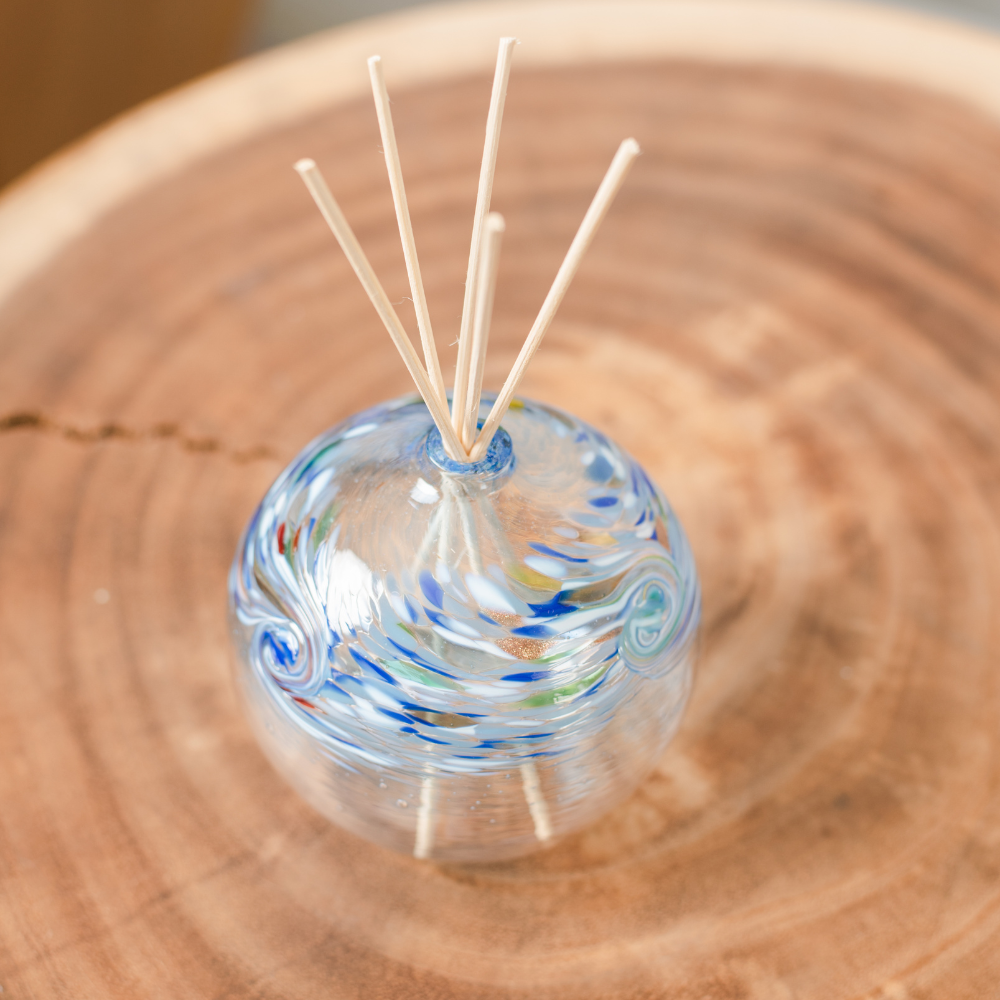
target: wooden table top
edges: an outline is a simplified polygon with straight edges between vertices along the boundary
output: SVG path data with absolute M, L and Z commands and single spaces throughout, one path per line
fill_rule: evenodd
M 1000 984 L 1000 58 L 997 40 L 909 15 L 822 3 L 544 3 L 443 6 L 368 22 L 264 55 L 149 105 L 47 164 L 0 200 L 0 969 L 5 998 L 669 998 L 673 1000 L 985 1000 Z M 301 155 L 319 161 L 394 300 L 408 293 L 363 58 L 382 52 L 438 343 L 454 339 L 496 38 L 519 34 L 493 203 L 508 219 L 487 387 L 499 385 L 618 140 L 633 133 L 645 148 L 530 372 L 523 392 L 573 411 L 620 440 L 666 488 L 689 532 L 704 582 L 704 642 L 693 698 L 680 733 L 654 774 L 624 806 L 581 834 L 519 863 L 461 868 L 423 863 L 367 845 L 318 818 L 270 770 L 243 720 L 229 674 L 225 579 L 240 531 L 272 477 L 320 429 L 409 387 L 405 370 L 290 166 Z

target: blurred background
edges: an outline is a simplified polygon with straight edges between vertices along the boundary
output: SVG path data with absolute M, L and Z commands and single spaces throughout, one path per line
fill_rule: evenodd
M 414 0 L 0 0 L 0 187 L 6 185 L 49 154 L 135 104 L 240 57 L 346 22 L 416 4 Z M 1000 0 L 882 0 L 1000 31 Z

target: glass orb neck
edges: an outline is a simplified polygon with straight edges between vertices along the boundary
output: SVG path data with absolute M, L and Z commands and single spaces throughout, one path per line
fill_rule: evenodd
M 442 471 L 451 475 L 474 477 L 481 479 L 492 479 L 511 468 L 514 458 L 512 442 L 509 434 L 503 427 L 499 427 L 490 443 L 484 458 L 478 462 L 464 463 L 456 461 L 449 457 L 444 448 L 440 432 L 435 425 L 428 433 L 426 440 L 427 453 L 432 463 Z M 481 419 L 476 426 L 480 429 L 484 425 Z

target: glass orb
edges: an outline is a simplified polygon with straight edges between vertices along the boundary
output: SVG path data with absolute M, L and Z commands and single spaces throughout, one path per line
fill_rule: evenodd
M 318 437 L 282 472 L 262 501 L 240 541 L 229 580 L 237 679 L 257 738 L 280 773 L 322 814 L 356 834 L 401 852 L 442 861 L 490 861 L 524 854 L 592 822 L 630 794 L 654 766 L 676 729 L 689 693 L 701 592 L 688 541 L 664 495 L 634 460 L 603 434 L 567 413 L 541 403 L 518 399 L 508 412 L 484 460 L 470 467 L 449 460 L 423 401 L 411 396 L 364 411 Z M 484 394 L 482 416 L 493 399 Z

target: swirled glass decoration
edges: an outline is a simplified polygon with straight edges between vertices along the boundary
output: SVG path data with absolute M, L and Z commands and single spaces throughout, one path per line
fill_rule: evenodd
M 523 399 L 511 407 L 482 462 L 465 466 L 448 459 L 427 409 L 418 397 L 406 397 L 356 415 L 310 443 L 271 486 L 243 535 L 230 576 L 231 617 L 240 684 L 257 737 L 281 773 L 320 811 L 346 828 L 386 846 L 439 860 L 490 860 L 524 853 L 589 823 L 630 793 L 655 764 L 675 731 L 688 695 L 700 608 L 699 584 L 688 542 L 665 497 L 636 462 L 600 432 L 555 407 Z

